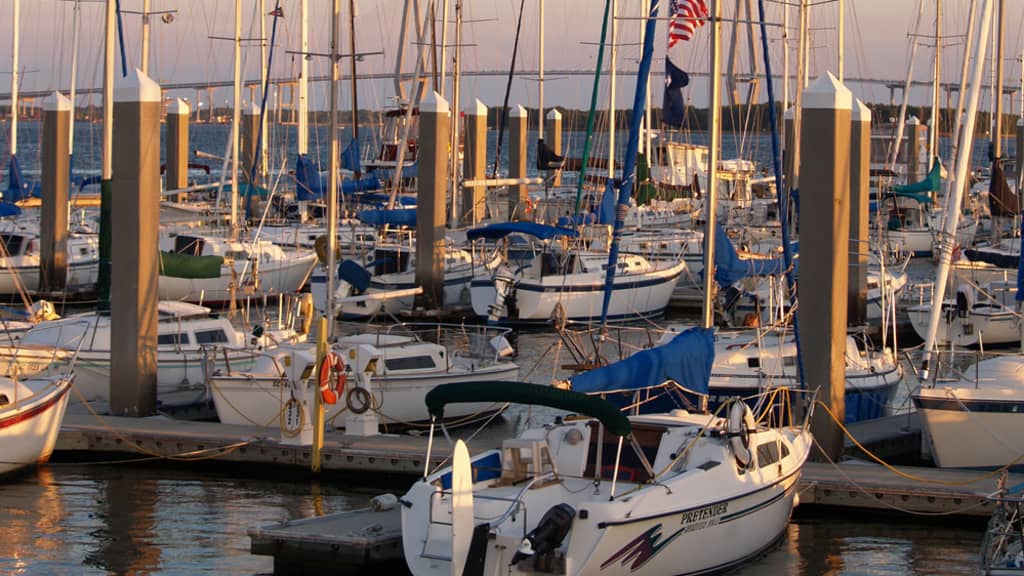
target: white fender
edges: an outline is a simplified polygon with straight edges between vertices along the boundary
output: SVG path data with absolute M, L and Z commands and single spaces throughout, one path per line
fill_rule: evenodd
M 452 495 L 451 499 L 452 509 L 452 534 L 451 567 L 453 576 L 462 576 L 471 544 L 474 526 L 472 473 L 471 462 L 467 446 L 460 438 L 455 445 L 452 458 Z
M 749 407 L 741 400 L 735 399 L 730 406 L 727 431 L 731 435 L 730 445 L 737 461 L 744 468 L 750 465 L 752 461 L 752 456 L 749 444 L 749 435 L 751 431 L 756 429 L 756 423 Z

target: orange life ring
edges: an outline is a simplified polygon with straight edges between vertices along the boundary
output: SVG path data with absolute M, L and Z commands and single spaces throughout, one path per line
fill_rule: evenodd
M 338 355 L 332 352 L 328 352 L 323 358 L 319 366 L 318 375 L 319 388 L 322 400 L 326 404 L 336 404 L 344 390 L 347 378 L 345 370 L 345 365 L 340 355 Z M 330 386 L 333 378 L 334 385 Z

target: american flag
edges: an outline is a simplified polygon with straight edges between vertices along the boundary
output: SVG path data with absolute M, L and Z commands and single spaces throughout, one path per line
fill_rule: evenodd
M 679 40 L 688 41 L 691 37 L 695 29 L 704 25 L 705 21 L 710 15 L 705 0 L 671 0 L 670 5 L 671 18 L 668 27 L 668 47 L 672 48 Z

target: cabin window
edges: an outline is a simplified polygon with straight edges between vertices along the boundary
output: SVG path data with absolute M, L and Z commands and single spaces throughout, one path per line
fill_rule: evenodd
M 190 343 L 190 339 L 188 333 L 167 333 L 158 335 L 158 345 L 186 345 Z
M 779 461 L 780 457 L 777 442 L 768 442 L 758 446 L 757 450 L 758 466 L 763 468 Z
M 24 238 L 23 236 L 14 234 L 0 234 L 0 242 L 2 242 L 3 247 L 7 254 L 13 256 L 20 255 Z
M 428 369 L 435 368 L 436 364 L 433 356 L 414 356 L 410 357 L 405 357 L 385 359 L 385 365 L 388 370 L 405 370 Z
M 602 435 L 597 433 L 597 422 L 592 422 L 591 440 L 588 452 L 587 465 L 584 473 L 584 477 L 594 477 L 596 472 L 598 448 L 601 450 L 601 477 L 606 480 L 612 480 L 619 438 L 605 431 L 603 439 L 598 438 Z M 618 476 L 618 480 L 642 483 L 650 480 L 650 476 L 629 440 L 625 439 L 622 446 Z M 634 424 L 632 430 L 635 437 L 648 462 L 653 464 L 657 456 L 661 440 L 666 428 L 652 425 Z
M 757 357 L 750 357 L 747 359 L 748 367 L 751 368 L 759 368 L 760 366 L 760 359 Z
M 783 357 L 783 365 L 787 367 L 791 367 L 796 365 L 796 357 L 794 356 L 787 356 Z
M 202 238 L 182 235 L 175 237 L 174 248 L 175 253 L 197 256 L 202 255 L 203 253 L 205 242 Z
M 221 329 L 217 329 L 213 330 L 195 331 L 196 341 L 199 344 L 210 344 L 229 343 L 229 340 L 226 333 Z

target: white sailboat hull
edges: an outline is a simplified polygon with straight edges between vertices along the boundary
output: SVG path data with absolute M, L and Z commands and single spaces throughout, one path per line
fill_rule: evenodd
M 555 275 L 532 279 L 525 278 L 518 280 L 514 288 L 517 314 L 513 317 L 499 319 L 515 322 L 545 322 L 551 319 L 557 306 L 561 306 L 568 320 L 587 321 L 601 317 L 604 295 L 604 275 L 599 273 L 588 273 L 576 275 Z M 676 265 L 642 274 L 616 276 L 608 311 L 608 318 L 614 320 L 627 320 L 660 315 L 667 306 L 679 277 L 686 268 L 685 262 L 680 261 Z M 477 315 L 487 317 L 497 295 L 494 283 L 489 277 L 478 277 L 471 283 L 471 299 L 474 311 Z
M 439 384 L 464 381 L 515 381 L 519 375 L 518 367 L 511 363 L 474 370 L 433 374 L 419 377 L 404 375 L 400 377 L 374 377 L 372 384 L 375 408 L 382 424 L 402 424 L 429 420 L 424 401 L 426 394 Z M 275 427 L 279 425 L 282 408 L 291 397 L 291 389 L 287 381 L 277 377 L 239 376 L 219 376 L 211 379 L 211 393 L 221 423 Z M 467 403 L 452 406 L 444 415 L 450 420 L 490 414 L 502 406 L 488 403 Z M 336 427 L 344 427 L 347 413 L 344 394 L 337 404 L 325 404 L 325 420 Z M 316 386 L 314 381 L 307 386 Z
M 233 266 L 226 263 L 221 267 L 221 274 L 218 278 L 199 279 L 170 277 L 161 275 L 159 279 L 159 299 L 164 300 L 180 300 L 198 303 L 225 303 L 231 300 L 231 284 L 241 281 L 241 285 L 236 291 L 235 298 L 241 298 L 254 294 L 283 294 L 297 291 L 302 288 L 312 271 L 316 261 L 315 254 L 307 253 L 292 259 L 262 263 L 258 271 L 258 284 L 253 284 L 253 268 L 244 261 L 236 261 Z
M 0 475 L 11 473 L 23 468 L 45 462 L 50 457 L 57 439 L 65 410 L 68 402 L 71 379 L 54 378 L 51 383 L 39 387 L 35 394 L 27 397 L 15 397 L 12 393 L 7 397 L 10 404 L 0 407 L 0 445 L 4 447 L 0 457 Z M 0 387 L 6 396 L 14 390 L 9 379 L 3 379 L 7 381 Z

